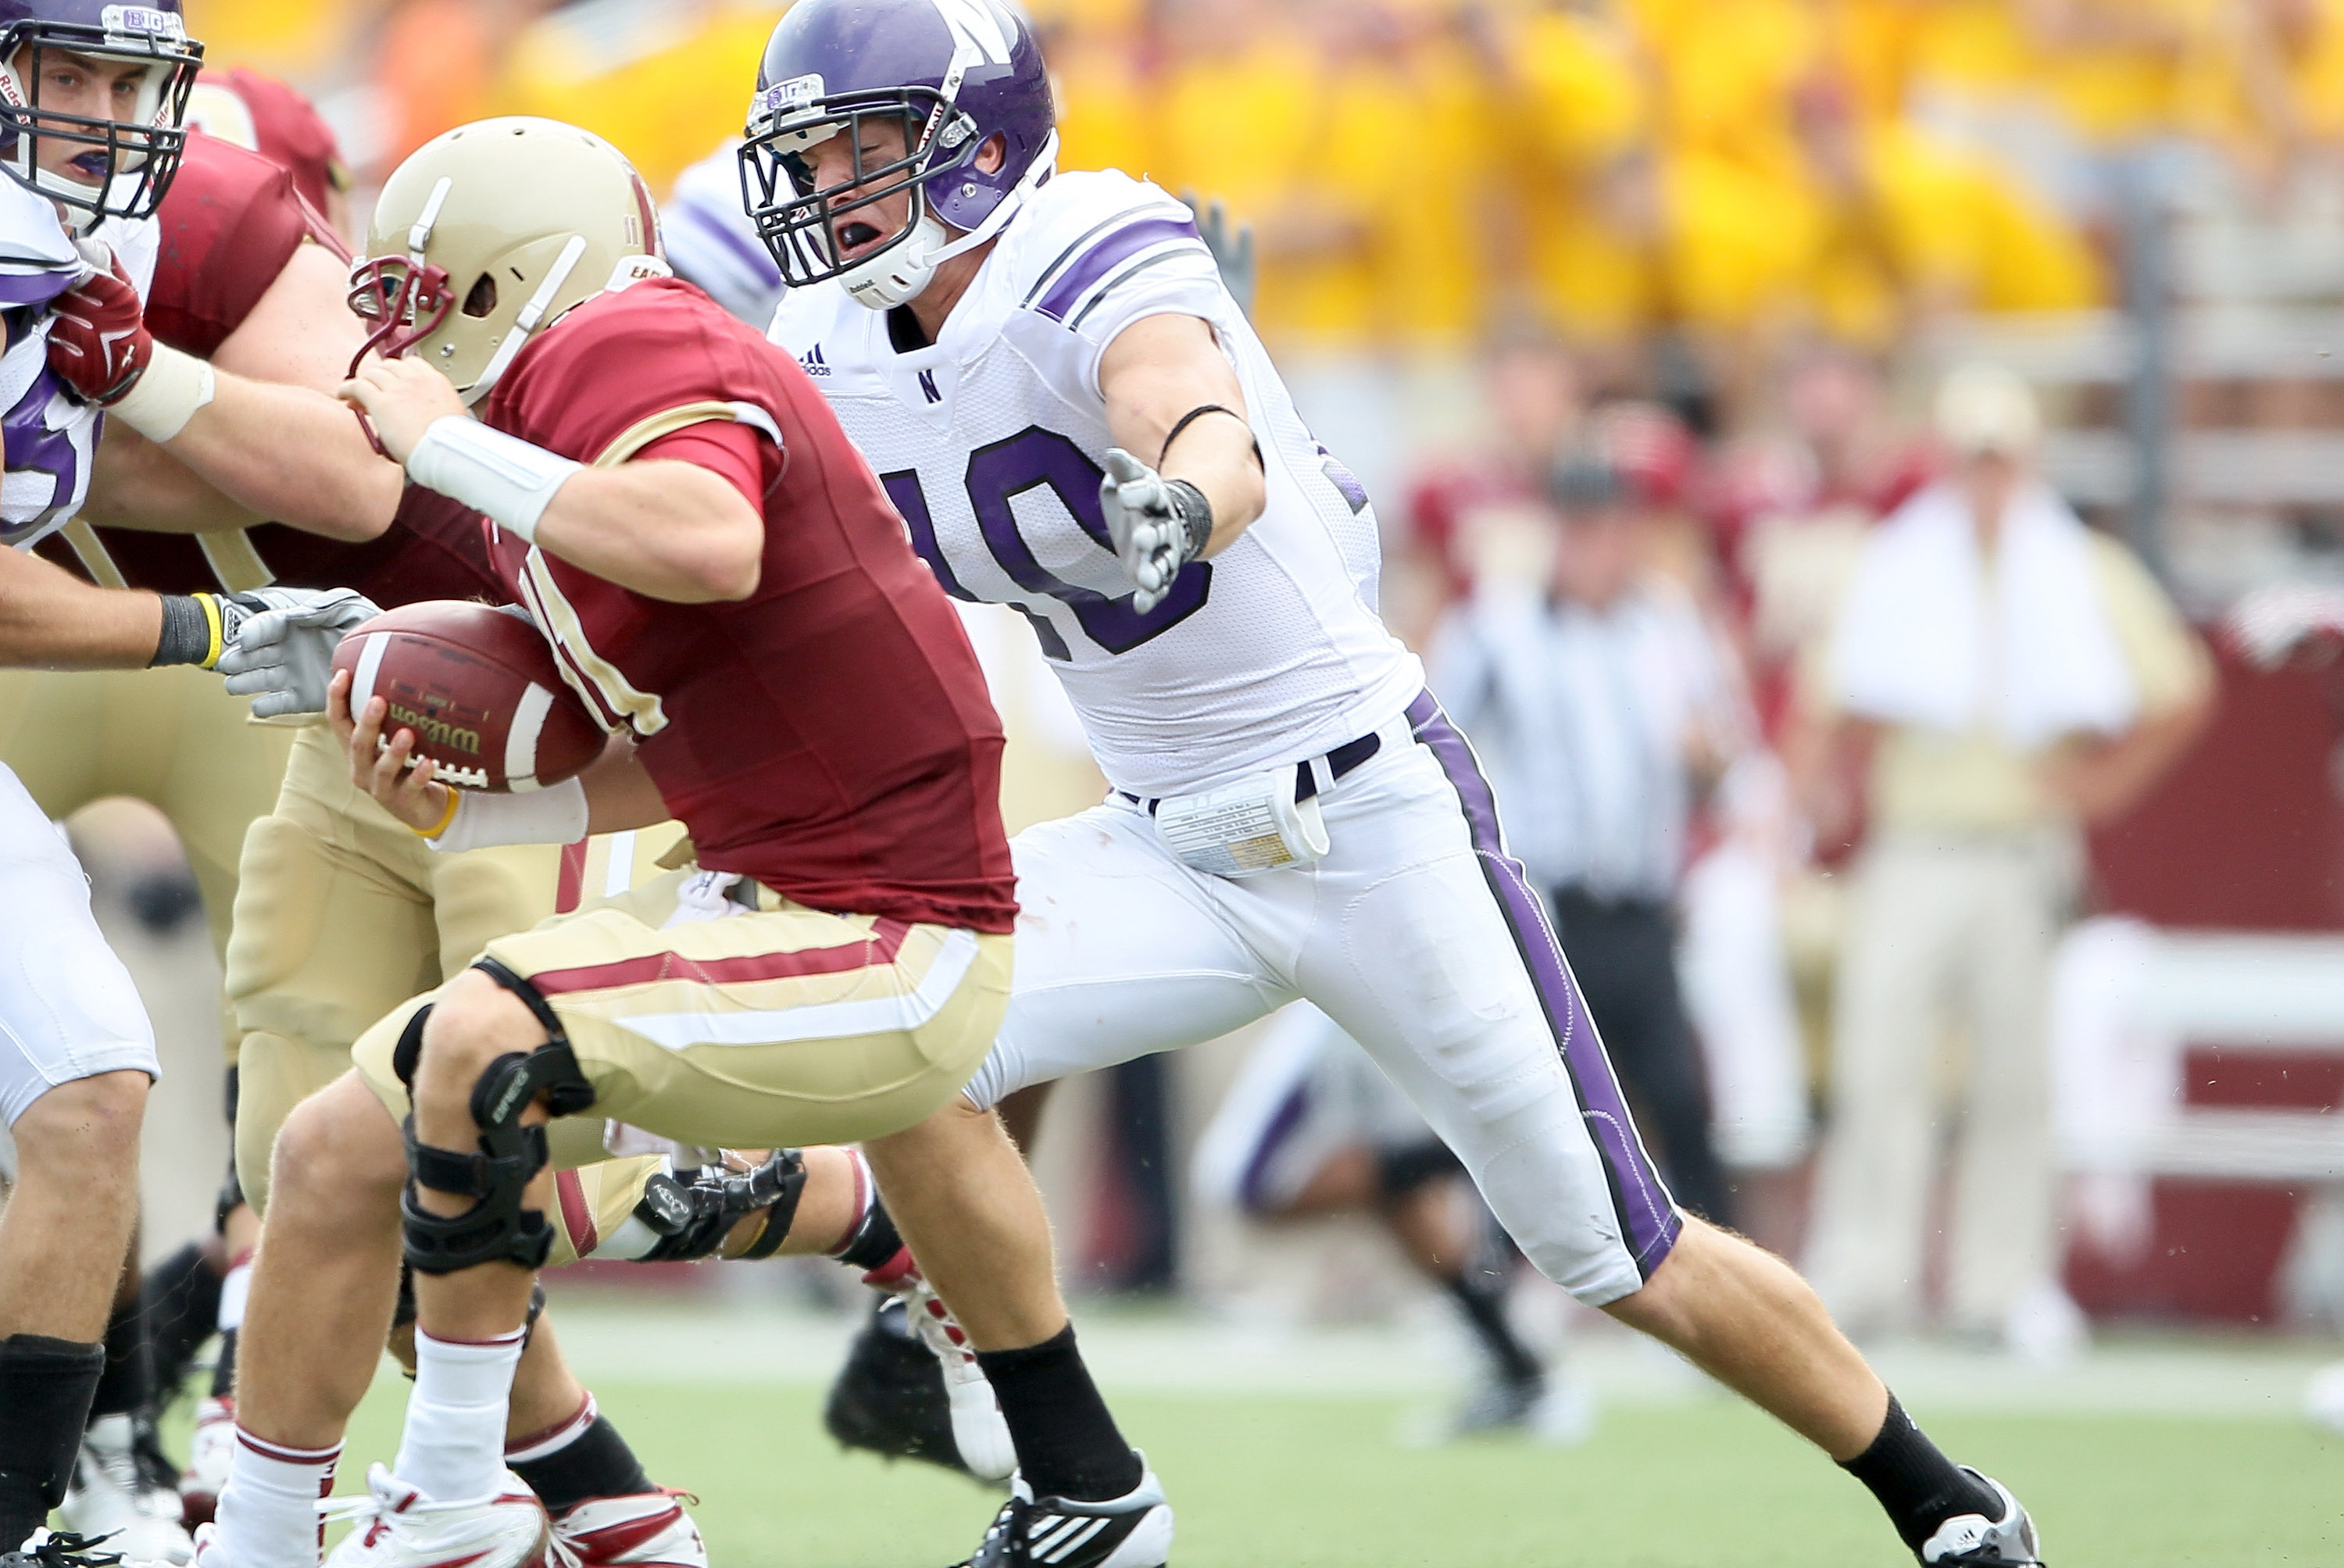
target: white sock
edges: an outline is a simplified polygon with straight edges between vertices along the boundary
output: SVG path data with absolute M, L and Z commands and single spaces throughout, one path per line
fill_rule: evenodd
M 440 1340 L 419 1329 L 416 1335 L 417 1373 L 394 1472 L 437 1502 L 463 1502 L 492 1496 L 500 1487 L 505 1468 L 503 1455 L 511 1382 L 523 1346 L 524 1330 L 487 1340 Z
M 252 1253 L 248 1249 L 230 1268 L 223 1277 L 216 1327 L 219 1332 L 230 1332 L 240 1329 L 248 1299 L 252 1270 Z
M 295 1449 L 256 1438 L 239 1426 L 228 1476 L 218 1496 L 216 1517 L 220 1552 L 229 1568 L 317 1568 L 323 1541 L 318 1501 L 330 1492 L 341 1443 L 318 1451 Z

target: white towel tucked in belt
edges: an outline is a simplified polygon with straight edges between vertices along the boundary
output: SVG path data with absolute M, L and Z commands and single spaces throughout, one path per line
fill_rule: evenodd
M 1829 667 L 1834 694 L 1847 713 L 1881 722 L 1960 733 L 1988 723 L 2016 749 L 2032 752 L 2073 731 L 2112 733 L 2128 727 L 2138 711 L 2140 694 L 2109 620 L 2095 577 L 2086 527 L 2048 487 L 2027 484 L 2011 500 L 1988 574 L 1965 500 L 1942 483 L 1925 490 L 1880 527 L 1868 541 L 1839 620 Z

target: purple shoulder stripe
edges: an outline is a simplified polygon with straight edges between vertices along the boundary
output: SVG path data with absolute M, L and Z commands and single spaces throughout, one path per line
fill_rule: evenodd
M 76 271 L 67 268 L 48 268 L 26 271 L 10 271 L 0 268 L 0 309 L 18 309 L 45 303 L 70 288 L 76 280 Z
M 737 262 L 743 269 L 761 279 L 768 288 L 778 286 L 782 280 L 778 264 L 763 244 L 740 233 L 721 217 L 689 200 L 672 203 L 665 215 L 677 222 L 689 224 L 690 230 Z
M 1109 232 L 1066 267 L 1035 306 L 1041 314 L 1063 322 L 1078 300 L 1120 264 L 1152 247 L 1180 239 L 1203 246 L 1192 218 L 1165 217 L 1144 219 Z

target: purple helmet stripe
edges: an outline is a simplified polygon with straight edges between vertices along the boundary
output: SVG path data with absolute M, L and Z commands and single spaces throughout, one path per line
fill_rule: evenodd
M 1641 1274 L 1647 1280 L 1665 1257 L 1682 1228 L 1682 1216 L 1641 1141 L 1594 1026 L 1521 864 L 1504 854 L 1494 797 L 1466 740 L 1427 691 L 1411 703 L 1407 714 L 1418 739 L 1431 751 L 1460 797 L 1478 858 L 1534 985 L 1612 1190 L 1613 1207 Z
M 1036 307 L 1043 315 L 1063 321 L 1075 304 L 1113 269 L 1149 248 L 1184 239 L 1202 249 L 1202 241 L 1191 217 L 1167 217 L 1141 220 L 1112 232 L 1069 265 Z

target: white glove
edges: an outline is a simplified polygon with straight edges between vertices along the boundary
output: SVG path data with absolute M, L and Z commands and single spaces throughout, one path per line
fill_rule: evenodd
M 1142 615 L 1153 610 L 1167 594 L 1181 568 L 1200 554 L 1210 537 L 1212 522 L 1209 504 L 1197 488 L 1185 481 L 1168 481 L 1126 450 L 1115 447 L 1107 451 L 1100 492 L 1105 521 L 1122 565 L 1137 588 L 1133 605 Z
M 216 668 L 227 676 L 226 690 L 231 694 L 253 697 L 252 713 L 261 718 L 324 712 L 335 650 L 344 634 L 383 612 L 354 590 L 318 591 L 269 588 L 236 597 L 248 607 L 260 606 L 237 625 Z

